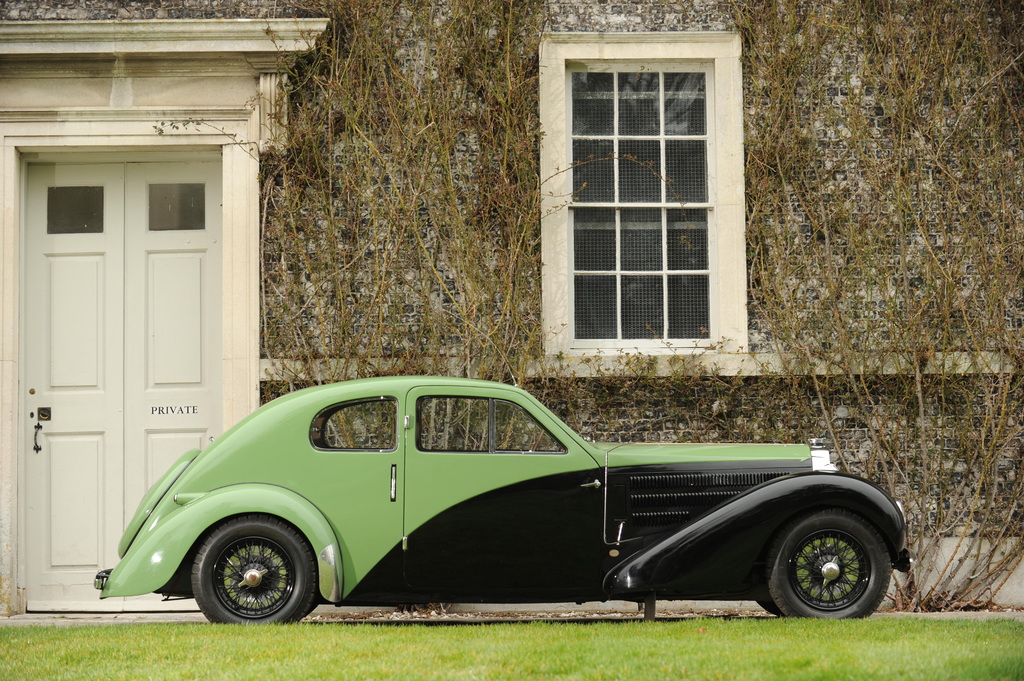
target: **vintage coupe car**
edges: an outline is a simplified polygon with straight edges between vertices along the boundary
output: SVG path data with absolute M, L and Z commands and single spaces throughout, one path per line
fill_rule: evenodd
M 210 621 L 245 623 L 298 621 L 319 604 L 372 605 L 454 602 L 516 603 L 627 600 L 643 603 L 650 614 L 656 599 L 753 599 L 775 614 L 839 618 L 869 616 L 883 599 L 893 569 L 908 569 L 903 510 L 882 490 L 868 481 L 835 472 L 827 452 L 802 445 L 588 443 L 525 391 L 503 384 L 464 379 L 410 377 L 355 380 L 298 391 L 266 404 L 205 449 L 187 452 L 147 493 L 119 544 L 119 566 L 96 575 L 101 598 L 154 593 L 193 598 Z

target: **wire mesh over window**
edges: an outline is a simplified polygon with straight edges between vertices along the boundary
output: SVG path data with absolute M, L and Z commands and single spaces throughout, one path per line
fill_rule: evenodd
M 573 198 L 571 203 L 575 338 L 582 340 L 649 340 L 706 339 L 710 337 L 709 254 L 710 189 L 708 179 L 708 132 L 705 72 L 637 72 L 571 73 Z

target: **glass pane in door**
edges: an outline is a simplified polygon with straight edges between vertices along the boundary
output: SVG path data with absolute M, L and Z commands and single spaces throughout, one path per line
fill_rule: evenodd
M 47 212 L 46 225 L 48 234 L 70 234 L 103 233 L 103 210 L 104 186 L 54 186 L 47 189 Z
M 149 231 L 198 230 L 205 230 L 205 185 L 201 183 L 176 183 L 172 184 L 149 184 Z

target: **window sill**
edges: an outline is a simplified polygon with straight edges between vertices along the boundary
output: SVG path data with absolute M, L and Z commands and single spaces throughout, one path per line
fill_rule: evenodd
M 729 351 L 708 345 L 708 347 L 662 348 L 658 352 L 636 348 L 575 348 L 567 352 L 547 356 L 532 372 L 534 376 L 569 376 L 587 378 L 624 376 L 637 374 L 663 377 L 682 374 L 755 375 L 765 373 L 765 363 L 767 359 L 747 352 Z

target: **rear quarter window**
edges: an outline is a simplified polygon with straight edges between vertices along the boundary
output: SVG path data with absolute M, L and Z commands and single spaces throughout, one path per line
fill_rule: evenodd
M 374 399 L 354 401 L 334 405 L 318 413 L 311 424 L 310 439 L 313 446 L 322 450 L 355 451 L 390 451 L 396 449 L 397 429 L 397 401 L 392 398 L 382 397 Z

